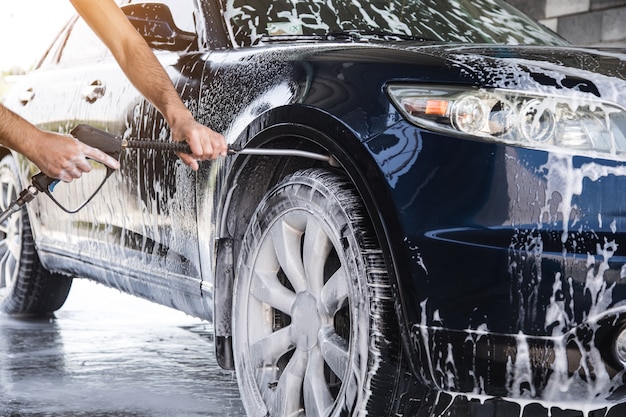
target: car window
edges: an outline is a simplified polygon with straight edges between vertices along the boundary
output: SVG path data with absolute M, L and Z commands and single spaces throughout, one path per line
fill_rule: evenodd
M 231 35 L 237 45 L 243 46 L 253 44 L 264 37 L 297 36 L 323 36 L 345 32 L 360 33 L 364 35 L 396 34 L 405 37 L 444 42 L 521 44 L 565 44 L 565 41 L 544 27 L 507 4 L 498 0 L 375 0 L 368 2 L 353 0 L 308 0 L 304 1 L 274 0 L 223 0 L 225 12 Z
M 58 58 L 59 64 L 66 65 L 74 64 L 80 62 L 92 61 L 101 59 L 107 56 L 108 50 L 91 29 L 84 20 L 79 18 L 75 22 L 71 28 L 68 36 Z
M 66 26 L 56 37 L 53 42 L 38 63 L 36 67 L 39 68 L 46 67 L 52 65 L 56 65 L 58 56 L 67 37 L 67 32 L 72 22 L 68 22 Z

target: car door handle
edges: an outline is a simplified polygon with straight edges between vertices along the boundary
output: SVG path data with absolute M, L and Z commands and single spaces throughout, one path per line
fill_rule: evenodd
M 87 86 L 83 89 L 82 94 L 84 98 L 87 102 L 92 103 L 103 97 L 106 91 L 106 87 L 102 83 L 100 80 L 94 80 L 91 84 Z
M 30 88 L 20 93 L 18 97 L 20 103 L 24 106 L 26 105 L 34 99 L 35 95 L 33 88 Z

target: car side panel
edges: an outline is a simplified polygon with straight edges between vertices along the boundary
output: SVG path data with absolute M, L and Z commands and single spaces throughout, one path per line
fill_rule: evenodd
M 74 214 L 65 213 L 43 194 L 28 209 L 39 221 L 33 222 L 41 259 L 48 268 L 76 275 L 89 277 L 137 295 L 199 315 L 206 315 L 206 310 L 199 299 L 199 274 L 195 198 L 195 173 L 179 161 L 173 153 L 141 150 L 122 151 L 120 170 L 111 176 L 101 191 L 84 209 Z M 57 67 L 41 69 L 28 78 L 33 87 L 36 93 L 32 101 L 24 106 L 15 100 L 9 105 L 42 128 L 67 134 L 77 123 L 86 123 L 124 138 L 169 141 L 169 132 L 159 113 L 143 99 L 121 71 L 112 57 L 108 58 L 69 69 Z M 158 54 L 184 98 L 197 103 L 198 89 L 191 86 L 188 66 L 176 67 L 178 55 L 170 53 Z M 94 86 L 102 87 L 103 95 L 94 100 L 87 100 L 84 96 Z M 176 288 L 181 292 L 162 296 Z M 78 256 L 82 262 L 69 261 Z M 35 168 L 24 166 L 30 173 Z M 171 283 L 178 278 L 181 283 Z

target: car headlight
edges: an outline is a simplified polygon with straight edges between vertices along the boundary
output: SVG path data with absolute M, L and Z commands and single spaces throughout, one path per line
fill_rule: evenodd
M 470 87 L 432 86 L 413 86 L 394 84 L 387 86 L 387 93 L 395 105 L 408 120 L 421 127 L 469 136 L 489 141 L 537 149 L 557 150 L 576 153 L 588 153 L 594 156 L 604 156 L 613 158 L 626 159 L 626 110 L 616 104 L 594 99 L 547 95 L 500 89 L 474 89 Z

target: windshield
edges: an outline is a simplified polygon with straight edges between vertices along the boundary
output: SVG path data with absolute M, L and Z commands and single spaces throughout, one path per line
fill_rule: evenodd
M 363 38 L 395 34 L 404 39 L 418 39 L 449 43 L 478 43 L 544 45 L 566 45 L 565 41 L 532 19 L 500 0 L 375 0 L 371 1 L 359 0 L 225 0 L 225 18 L 231 36 L 237 46 L 248 46 L 263 40 L 274 40 L 334 36 L 347 32 L 355 36 L 361 34 Z

